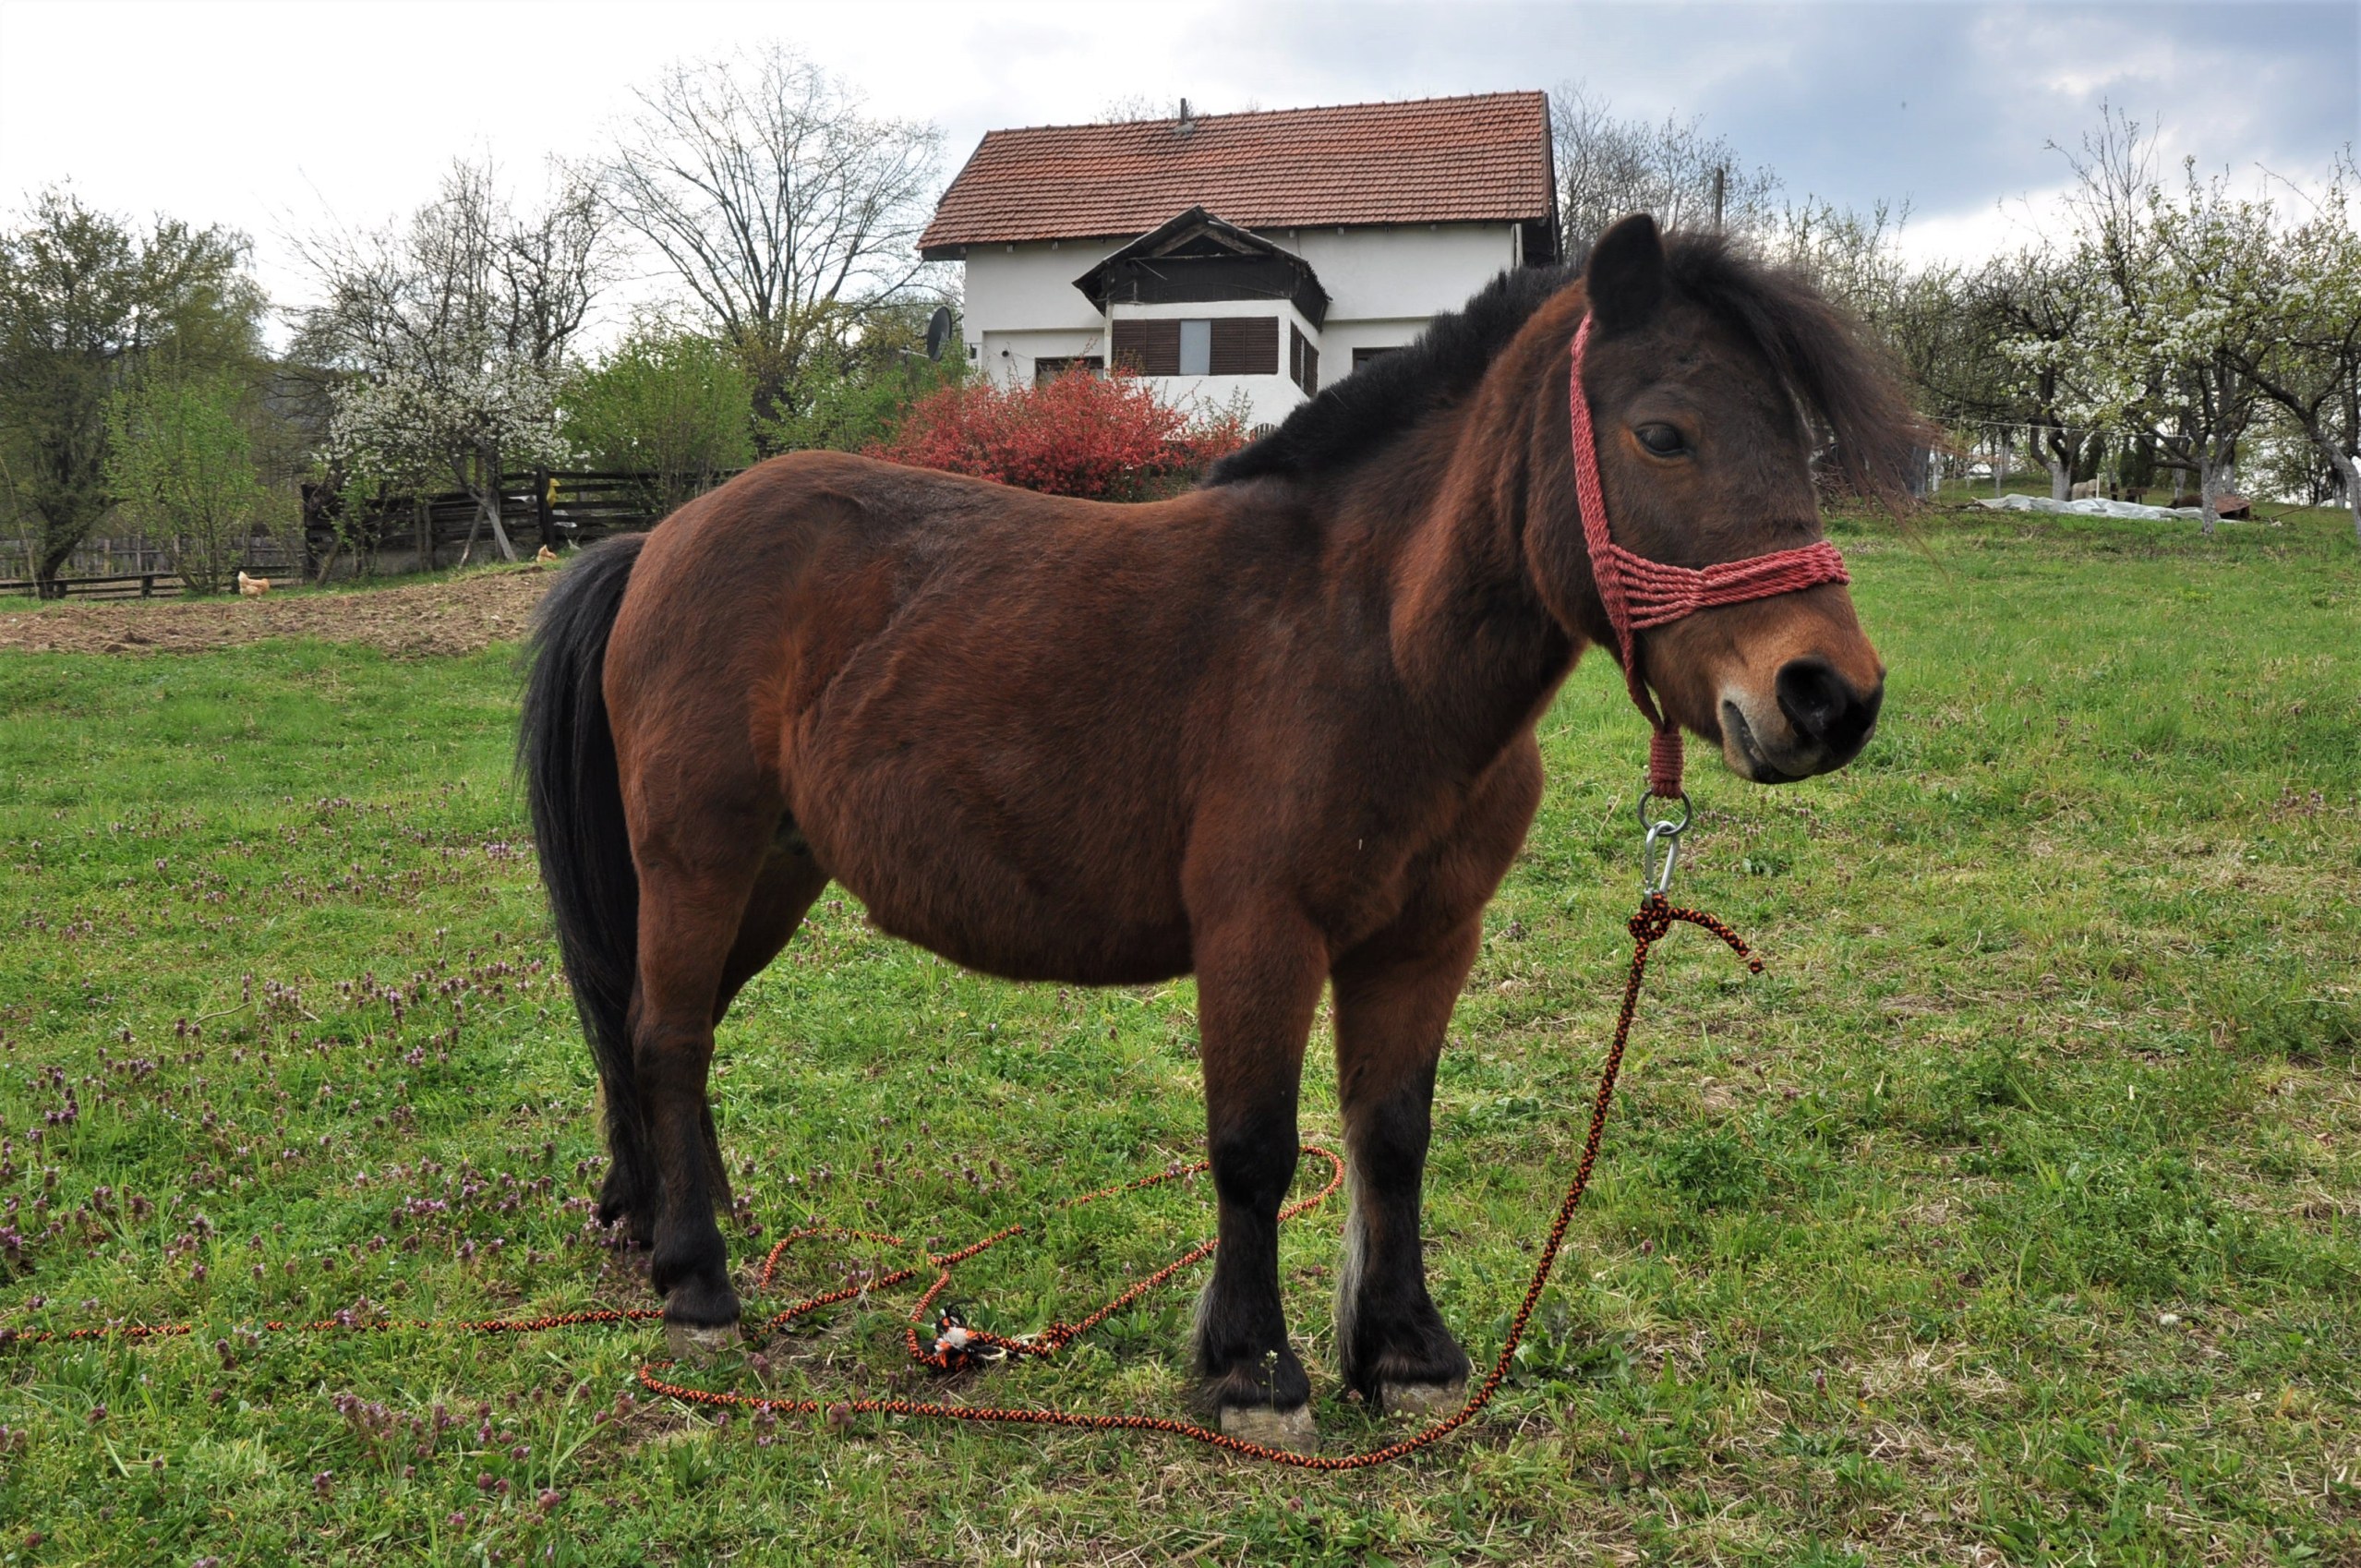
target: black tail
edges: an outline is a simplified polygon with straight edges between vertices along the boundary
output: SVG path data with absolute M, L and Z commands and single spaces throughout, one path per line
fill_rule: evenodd
M 627 1018 L 634 981 L 639 889 L 628 838 L 615 745 L 603 694 L 603 665 L 610 633 L 645 536 L 624 534 L 585 549 L 561 573 L 539 607 L 530 647 L 519 742 L 519 766 L 525 778 L 539 862 L 573 997 L 605 1092 L 608 1141 L 614 1161 L 601 1199 L 602 1218 L 614 1219 L 641 1207 L 640 1198 L 653 1191 Z

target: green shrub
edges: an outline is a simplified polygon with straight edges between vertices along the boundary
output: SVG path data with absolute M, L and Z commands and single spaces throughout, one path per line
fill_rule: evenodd
M 754 461 L 753 416 L 750 380 L 736 356 L 714 339 L 692 333 L 645 330 L 624 341 L 599 366 L 577 376 L 565 390 L 562 430 L 569 443 L 597 469 L 654 473 L 652 504 L 666 512 Z

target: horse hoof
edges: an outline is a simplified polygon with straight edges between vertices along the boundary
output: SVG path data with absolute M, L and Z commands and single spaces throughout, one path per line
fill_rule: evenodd
M 700 1366 L 709 1365 L 717 1357 L 738 1347 L 741 1341 L 739 1327 L 734 1324 L 699 1326 L 667 1321 L 664 1325 L 667 1345 L 674 1358 Z
M 1430 1419 L 1439 1418 L 1457 1412 L 1466 1402 L 1468 1388 L 1466 1381 L 1463 1379 L 1448 1382 L 1388 1383 L 1381 1386 L 1380 1396 L 1382 1407 L 1386 1412 Z
M 1227 1406 L 1220 1412 L 1220 1429 L 1224 1435 L 1271 1449 L 1295 1453 L 1313 1453 L 1317 1446 L 1317 1427 L 1308 1404 L 1283 1412 L 1265 1406 Z

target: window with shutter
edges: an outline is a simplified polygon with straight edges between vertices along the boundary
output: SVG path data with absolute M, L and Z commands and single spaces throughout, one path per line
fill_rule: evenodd
M 1116 366 L 1147 376 L 1173 376 L 1180 374 L 1181 322 L 1176 320 L 1116 320 L 1113 324 L 1113 350 Z
M 1113 325 L 1114 360 L 1117 366 L 1149 376 L 1247 376 L 1280 374 L 1278 324 L 1276 317 L 1230 317 L 1203 319 L 1117 320 Z
M 1299 328 L 1290 323 L 1290 377 L 1307 396 L 1316 395 L 1319 389 L 1318 365 L 1319 361 L 1319 349 L 1304 335 Z
M 1269 316 L 1216 318 L 1211 321 L 1209 374 L 1231 376 L 1278 375 L 1278 319 Z

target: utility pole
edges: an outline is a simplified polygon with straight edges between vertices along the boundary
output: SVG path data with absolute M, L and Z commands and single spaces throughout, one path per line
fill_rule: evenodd
M 1720 232 L 1724 227 L 1727 173 L 1727 164 L 1717 165 L 1714 172 L 1713 204 L 1713 222 L 1716 231 Z

